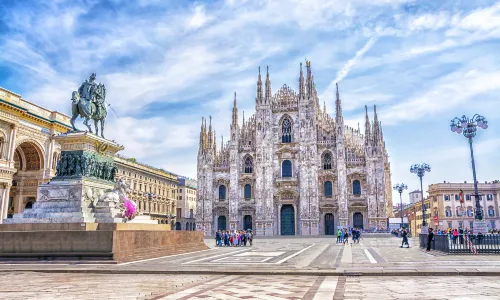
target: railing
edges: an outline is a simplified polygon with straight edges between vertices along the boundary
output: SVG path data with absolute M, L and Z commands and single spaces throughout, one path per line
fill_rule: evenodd
M 437 251 L 444 252 L 450 254 L 500 254 L 500 235 L 496 234 L 476 235 L 461 234 L 456 237 L 448 235 L 435 235 L 433 241 L 431 241 L 431 249 Z M 420 234 L 419 239 L 421 249 L 422 248 L 427 248 L 428 238 L 428 234 Z

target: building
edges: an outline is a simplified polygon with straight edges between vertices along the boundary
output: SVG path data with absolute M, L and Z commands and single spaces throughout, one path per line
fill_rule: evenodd
M 55 111 L 51 111 L 25 100 L 21 96 L 0 87 L 0 223 L 4 219 L 22 211 L 26 208 L 31 208 L 37 197 L 37 189 L 39 184 L 48 182 L 55 174 L 57 162 L 60 156 L 60 146 L 53 137 L 70 129 L 70 117 Z M 151 202 L 151 215 L 153 219 L 158 219 L 162 223 L 166 223 L 169 218 L 172 225 L 176 222 L 174 217 L 176 205 L 177 175 L 121 157 L 114 157 L 118 170 L 117 177 L 125 180 L 130 183 L 131 192 L 129 198 L 134 199 L 143 213 L 149 213 L 148 200 L 144 193 L 151 192 L 157 195 Z
M 422 226 L 422 202 L 418 200 L 418 202 L 407 204 L 403 206 L 403 217 L 408 217 L 408 227 L 410 228 L 410 232 L 412 236 L 418 236 L 421 230 Z M 429 209 L 431 202 L 427 197 L 424 202 L 426 209 L 425 214 L 427 223 L 431 224 L 434 222 L 431 218 L 431 214 Z M 396 218 L 401 218 L 401 212 L 399 208 L 393 212 Z M 433 227 L 431 225 L 428 227 Z
M 433 184 L 429 185 L 429 196 L 432 200 L 432 205 L 433 225 L 437 228 L 443 229 L 450 228 L 473 228 L 475 209 L 474 184 L 471 182 L 458 183 L 442 182 L 444 183 Z M 500 181 L 478 183 L 478 188 L 480 196 L 480 202 L 483 213 L 483 220 L 487 222 L 489 228 L 494 229 L 500 228 Z M 463 191 L 463 204 L 460 203 L 460 192 Z M 460 214 L 463 208 L 463 215 Z
M 419 190 L 414 190 L 416 191 L 409 192 L 409 199 L 411 204 L 413 204 L 419 201 L 422 201 L 421 196 L 421 191 Z
M 133 158 L 127 158 L 117 155 L 114 159 L 118 169 L 114 179 L 121 179 L 129 185 L 130 191 L 128 195 L 129 199 L 133 200 L 138 204 L 139 212 L 145 215 L 150 215 L 152 219 L 158 220 L 160 224 L 170 224 L 173 229 L 176 220 L 175 215 L 177 204 L 177 187 L 179 183 L 176 175 L 167 171 L 149 166 L 145 164 L 139 163 Z M 150 198 L 148 194 L 152 194 Z
M 179 183 L 178 187 L 177 206 L 176 214 L 177 218 L 177 222 L 175 224 L 175 230 L 195 230 L 195 215 L 196 209 L 197 189 L 196 180 L 180 176 L 178 178 Z
M 306 61 L 306 73 L 304 77 L 301 63 L 298 92 L 284 84 L 276 94 L 272 94 L 270 76 L 267 70 L 264 86 L 259 72 L 256 86 L 255 113 L 240 124 L 235 92 L 229 140 L 218 147 L 211 119 L 207 128 L 206 120 L 202 120 L 198 157 L 198 197 L 196 219 L 197 229 L 210 236 L 218 229 L 253 229 L 257 235 L 306 235 L 333 234 L 338 226 L 350 226 L 362 228 L 385 227 L 388 215 L 392 213 L 392 192 L 390 174 L 390 166 L 380 123 L 374 106 L 374 119 L 370 122 L 367 106 L 364 133 L 359 129 L 349 127 L 344 124 L 341 101 L 337 86 L 335 117 L 328 116 L 325 106 L 321 108 L 312 74 L 310 62 Z

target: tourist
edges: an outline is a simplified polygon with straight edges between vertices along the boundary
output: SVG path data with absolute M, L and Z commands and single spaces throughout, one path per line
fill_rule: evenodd
M 221 241 L 221 231 L 219 230 L 217 230 L 215 239 L 216 241 L 216 246 L 222 246 Z
M 253 238 L 253 236 L 251 231 L 250 229 L 247 233 L 247 238 L 249 242 L 249 245 L 252 246 Z
M 344 240 L 344 244 L 348 243 L 348 241 L 349 233 L 347 229 L 348 228 L 344 229 L 344 234 L 343 238 Z
M 337 234 L 337 239 L 336 243 L 340 243 L 342 242 L 341 239 L 342 232 L 341 229 L 338 229 Z
M 428 230 L 427 247 L 426 252 L 430 252 L 431 246 L 431 242 L 433 241 L 434 237 L 434 233 L 432 228 L 429 228 Z
M 456 244 L 457 243 L 457 239 L 459 234 L 458 230 L 455 228 L 452 233 L 453 239 L 452 237 L 453 244 Z
M 404 244 L 406 244 L 408 249 L 409 248 L 410 248 L 408 240 L 408 233 L 404 227 L 402 227 L 401 233 L 402 239 L 402 243 L 400 247 L 401 248 L 403 248 Z

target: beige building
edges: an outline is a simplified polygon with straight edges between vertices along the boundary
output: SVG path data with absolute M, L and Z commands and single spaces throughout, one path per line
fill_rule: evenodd
M 196 180 L 184 177 L 178 176 L 179 184 L 178 189 L 177 204 L 177 208 L 176 213 L 177 221 L 175 224 L 175 230 L 195 230 L 195 217 L 196 209 L 197 189 Z
M 417 202 L 422 201 L 421 192 L 420 190 L 414 190 L 416 191 L 409 192 L 409 196 L 410 204 L 413 204 Z
M 21 96 L 0 87 L 0 224 L 4 219 L 31 207 L 36 200 L 38 184 L 47 182 L 55 175 L 56 165 L 60 155 L 60 146 L 53 137 L 70 129 L 70 117 L 55 111 L 51 111 L 25 100 Z M 143 164 L 138 163 L 133 159 L 128 159 L 121 157 L 115 157 L 119 173 L 115 177 L 123 179 L 130 184 L 130 198 L 136 201 L 141 211 L 148 215 L 151 206 L 151 217 L 163 223 L 175 224 L 175 216 L 177 193 L 177 175 Z M 148 197 L 144 195 L 150 192 L 156 195 L 148 203 Z
M 437 228 L 444 229 L 449 228 L 471 228 L 474 220 L 475 207 L 474 186 L 472 182 L 454 183 L 445 182 L 430 185 L 428 191 L 432 204 L 433 225 Z M 489 228 L 496 229 L 500 228 L 500 204 L 499 200 L 500 194 L 500 181 L 478 183 L 478 187 L 483 214 L 483 218 L 488 224 Z M 459 196 L 461 189 L 463 192 L 463 204 L 461 205 Z M 460 217 L 460 206 L 462 206 L 464 211 L 464 215 Z
M 140 213 L 147 215 L 151 215 L 152 219 L 157 220 L 162 224 L 169 224 L 173 227 L 175 223 L 175 215 L 177 204 L 177 187 L 179 182 L 176 175 L 169 172 L 136 162 L 134 158 L 127 158 L 117 155 L 115 159 L 118 169 L 115 179 L 121 179 L 127 183 L 130 188 L 129 199 L 133 200 L 137 203 Z M 147 194 L 152 194 L 150 198 Z

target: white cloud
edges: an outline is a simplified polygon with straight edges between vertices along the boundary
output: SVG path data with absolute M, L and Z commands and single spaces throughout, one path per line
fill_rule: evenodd
M 193 29 L 197 29 L 201 27 L 211 20 L 213 18 L 209 16 L 208 16 L 205 11 L 205 7 L 202 5 L 196 5 L 193 10 L 193 16 L 189 19 L 188 24 L 188 28 Z

